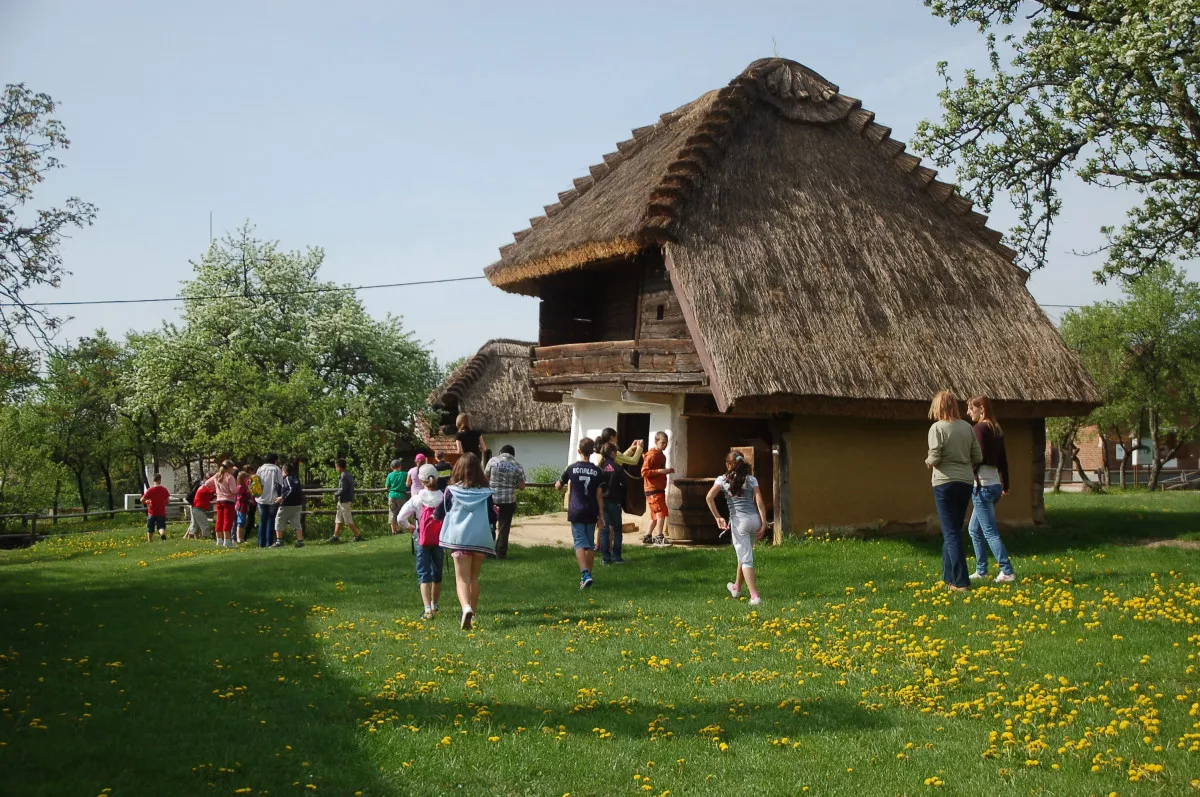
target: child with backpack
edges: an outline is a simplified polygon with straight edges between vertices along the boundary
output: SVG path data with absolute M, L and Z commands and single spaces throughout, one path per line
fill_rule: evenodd
M 438 474 L 435 465 L 424 464 L 419 467 L 418 482 L 422 487 L 403 506 L 394 519 L 395 525 L 409 529 L 408 519 L 416 517 L 416 567 L 420 592 L 424 608 L 420 619 L 431 620 L 438 614 L 443 573 L 443 552 L 439 542 L 443 522 L 437 519 L 436 514 L 445 494 L 437 488 Z

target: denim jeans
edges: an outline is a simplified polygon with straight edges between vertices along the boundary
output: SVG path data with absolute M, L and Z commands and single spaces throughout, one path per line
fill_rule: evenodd
M 973 487 L 969 482 L 949 482 L 932 488 L 943 535 L 943 581 L 950 586 L 965 587 L 970 586 L 962 534 L 963 526 Z
M 258 543 L 260 548 L 269 547 L 274 541 L 275 528 L 278 505 L 271 503 L 259 503 L 258 536 Z
M 604 501 L 603 514 L 604 525 L 599 533 L 599 549 L 604 563 L 622 559 L 622 506 L 614 502 Z
M 431 583 L 442 583 L 443 577 L 443 552 L 439 545 L 418 545 L 416 549 L 416 566 L 419 584 Z
M 976 572 L 982 575 L 987 575 L 989 547 L 994 556 L 1002 574 L 1009 575 L 1014 572 L 1009 559 L 1008 553 L 1000 535 L 995 513 L 995 505 L 1001 498 L 1003 489 L 1001 485 L 987 485 L 972 491 L 973 513 L 968 527 L 976 558 Z

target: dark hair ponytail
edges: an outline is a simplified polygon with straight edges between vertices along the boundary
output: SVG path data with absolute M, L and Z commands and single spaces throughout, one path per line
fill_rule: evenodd
M 743 496 L 744 486 L 750 470 L 749 465 L 745 462 L 743 454 L 738 451 L 730 451 L 726 458 L 725 464 L 726 468 L 725 481 L 731 495 L 737 497 Z

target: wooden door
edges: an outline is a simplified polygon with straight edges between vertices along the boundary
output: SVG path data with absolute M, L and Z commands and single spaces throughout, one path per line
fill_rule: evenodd
M 617 444 L 620 451 L 626 451 L 634 440 L 642 440 L 645 447 L 651 445 L 652 441 L 648 439 L 650 434 L 650 413 L 617 413 Z M 626 500 L 623 508 L 626 513 L 640 516 L 646 512 L 646 502 L 640 465 L 625 465 L 626 477 Z

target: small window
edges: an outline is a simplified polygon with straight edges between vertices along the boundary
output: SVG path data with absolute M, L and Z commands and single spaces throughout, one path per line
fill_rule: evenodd
M 658 304 L 656 311 L 656 319 L 661 321 L 664 317 L 664 304 Z

